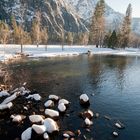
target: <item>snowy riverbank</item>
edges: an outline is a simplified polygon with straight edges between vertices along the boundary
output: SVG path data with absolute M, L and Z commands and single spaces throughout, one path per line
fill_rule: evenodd
M 23 51 L 24 53 L 29 55 L 29 57 L 46 57 L 67 56 L 71 56 L 83 54 L 88 52 L 89 49 L 91 52 L 91 54 L 98 54 L 111 55 L 132 56 L 140 56 L 140 49 L 128 48 L 124 49 L 126 50 L 119 49 L 115 50 L 107 48 L 97 48 L 94 46 L 64 46 L 64 48 L 62 51 L 62 46 L 60 45 L 50 45 L 44 46 L 46 45 L 41 45 L 38 47 L 37 47 L 34 45 L 24 45 L 23 47 Z M 20 45 L 6 45 L 6 47 L 5 47 L 2 45 L 0 45 L 0 59 L 1 61 L 10 59 L 18 56 L 15 56 L 16 53 L 20 52 Z

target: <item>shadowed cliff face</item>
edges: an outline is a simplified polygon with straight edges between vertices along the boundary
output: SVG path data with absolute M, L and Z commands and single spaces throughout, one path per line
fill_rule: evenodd
M 63 30 L 75 32 L 82 31 L 87 31 L 87 29 L 78 15 L 75 13 L 74 12 L 71 7 L 62 0 L 7 0 L 4 0 L 0 1 L 0 19 L 5 20 L 9 23 L 10 23 L 10 19 L 12 15 L 14 15 L 18 23 L 23 23 L 23 25 L 27 26 L 30 31 L 32 20 L 35 16 L 36 11 L 40 11 L 41 13 L 42 24 L 43 26 L 47 26 L 50 32 L 53 32 L 59 35 L 62 31 Z

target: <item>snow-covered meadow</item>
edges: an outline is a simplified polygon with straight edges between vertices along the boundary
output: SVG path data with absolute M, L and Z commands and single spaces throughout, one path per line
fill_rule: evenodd
M 75 45 L 71 46 L 65 45 L 63 46 L 63 50 L 61 45 L 39 45 L 39 47 L 38 47 L 35 45 L 23 45 L 23 53 L 28 54 L 30 58 L 31 57 L 51 57 L 62 56 L 60 57 L 67 56 L 73 56 L 83 54 L 88 52 L 89 50 L 91 53 L 92 54 L 98 54 L 111 55 L 132 56 L 140 56 L 140 49 L 138 48 L 133 48 L 119 49 L 101 48 L 96 48 L 96 47 L 91 45 L 85 46 L 81 46 Z M 4 45 L 0 45 L 0 61 L 6 60 L 14 57 L 16 53 L 20 53 L 21 50 L 20 45 L 5 45 L 5 48 Z

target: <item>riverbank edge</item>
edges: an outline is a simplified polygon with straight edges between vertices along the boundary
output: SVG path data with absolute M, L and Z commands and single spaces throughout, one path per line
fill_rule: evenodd
M 9 61 L 13 60 L 20 59 L 26 56 L 27 57 L 33 58 L 50 57 L 63 57 L 76 56 L 84 54 L 93 55 L 97 54 L 102 55 L 111 55 L 128 56 L 140 56 L 140 49 L 138 48 L 130 48 L 120 49 L 102 48 L 95 48 L 97 47 L 90 45 L 92 46 L 63 46 L 63 47 L 60 45 L 41 45 L 38 47 L 37 47 L 34 45 L 24 45 L 23 48 L 23 53 L 20 53 L 20 45 L 6 45 L 6 48 L 3 47 L 3 45 L 0 45 L 0 61 L 2 62 Z M 11 52 L 9 51 L 12 50 Z

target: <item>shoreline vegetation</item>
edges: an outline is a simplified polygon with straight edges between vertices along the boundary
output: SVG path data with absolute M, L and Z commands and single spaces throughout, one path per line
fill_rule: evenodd
M 6 45 L 6 48 L 4 45 L 0 45 L 0 60 L 1 62 L 5 62 L 15 60 L 26 57 L 33 58 L 38 58 L 45 57 L 43 58 L 54 57 L 65 57 L 76 56 L 84 54 L 92 55 L 96 54 L 105 55 L 111 55 L 128 56 L 140 56 L 140 49 L 138 48 L 127 48 L 123 49 L 119 48 L 118 49 L 104 48 L 96 48 L 96 46 L 92 45 L 83 46 L 79 45 L 80 46 L 76 45 L 70 46 L 66 45 L 62 47 L 61 45 L 40 45 L 37 47 L 34 45 L 23 45 L 22 51 L 24 51 L 21 53 L 20 45 Z

